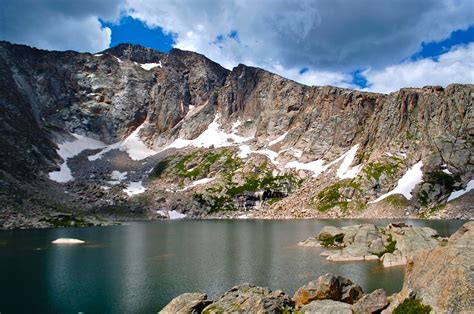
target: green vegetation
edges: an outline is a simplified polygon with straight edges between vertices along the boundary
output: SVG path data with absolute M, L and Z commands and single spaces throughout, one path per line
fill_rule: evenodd
M 383 173 L 387 175 L 389 178 L 393 178 L 397 173 L 399 169 L 399 165 L 398 164 L 386 163 L 384 164 L 380 163 L 372 162 L 364 166 L 362 170 L 368 177 L 371 177 L 378 181 Z
M 248 175 L 240 185 L 232 181 L 232 174 L 227 174 L 230 176 L 226 180 L 224 186 L 218 185 L 207 188 L 205 194 L 197 193 L 194 196 L 194 200 L 202 207 L 206 208 L 211 212 L 226 210 L 235 210 L 234 205 L 234 200 L 238 197 L 249 193 L 262 192 L 268 195 L 269 203 L 273 203 L 279 200 L 283 196 L 295 188 L 301 186 L 302 180 L 291 174 L 287 174 L 280 176 L 273 176 L 270 170 L 266 169 L 267 165 L 264 164 L 257 167 L 256 171 Z
M 338 205 L 341 209 L 345 210 L 348 208 L 349 202 L 346 200 L 341 198 L 340 190 L 346 188 L 352 188 L 356 190 L 356 191 L 360 191 L 360 184 L 352 180 L 344 180 L 336 183 L 325 188 L 317 194 L 317 195 L 313 200 L 313 202 L 319 211 L 324 212 Z
M 410 203 L 409 202 L 403 195 L 399 194 L 392 194 L 394 195 L 390 195 L 382 200 L 384 202 L 397 207 L 401 207 L 403 208 L 409 206 Z
M 434 200 L 430 198 L 430 193 L 434 192 L 435 190 L 434 186 L 441 186 L 443 193 L 441 194 L 445 195 L 450 193 L 454 191 L 456 183 L 461 181 L 459 174 L 453 175 L 447 174 L 442 171 L 433 171 L 429 172 L 426 172 L 424 178 L 424 186 L 428 185 L 428 190 L 421 190 L 417 195 L 418 200 L 421 205 L 427 208 Z
M 340 233 L 342 234 L 338 234 L 333 237 L 327 237 L 320 239 L 319 239 L 322 246 L 327 247 L 333 246 L 337 243 L 341 243 L 343 242 L 344 234 Z
M 186 155 L 172 155 L 159 162 L 148 176 L 152 180 L 159 179 L 165 176 L 175 178 L 179 186 L 183 185 L 186 179 L 194 180 L 219 175 L 223 178 L 223 182 L 216 181 L 214 185 L 206 188 L 205 192 L 194 194 L 193 200 L 196 205 L 211 212 L 226 210 L 235 210 L 236 204 L 245 203 L 246 199 L 256 199 L 271 204 L 286 196 L 291 190 L 301 185 L 302 180 L 291 174 L 287 174 L 279 176 L 272 176 L 273 167 L 266 162 L 255 165 L 251 171 L 243 172 L 244 164 L 240 158 L 234 156 L 232 150 L 226 148 L 218 150 L 197 150 Z M 263 193 L 256 196 L 256 192 Z M 238 177 L 240 182 L 235 182 Z
M 157 179 L 161 177 L 161 176 L 167 168 L 169 164 L 169 160 L 165 159 L 165 160 L 160 161 L 153 169 L 149 176 L 150 179 Z
M 385 246 L 385 250 L 381 252 L 377 253 L 373 253 L 373 254 L 378 256 L 379 258 L 383 256 L 386 253 L 393 253 L 396 249 L 396 245 L 397 241 L 393 239 L 391 234 L 390 233 L 387 239 L 388 244 Z
M 432 309 L 429 305 L 425 305 L 420 302 L 420 300 L 416 299 L 405 299 L 403 303 L 402 303 L 395 309 L 393 313 L 396 314 L 426 314 L 430 313 Z
M 177 176 L 181 178 L 186 178 L 195 179 L 205 177 L 209 174 L 213 165 L 222 160 L 222 166 L 219 170 L 226 173 L 230 173 L 236 170 L 241 164 L 240 159 L 234 158 L 232 152 L 226 149 L 221 150 L 209 152 L 195 151 L 187 155 L 173 155 L 166 158 L 157 164 L 149 175 L 149 179 L 153 180 L 161 178 L 164 174 Z

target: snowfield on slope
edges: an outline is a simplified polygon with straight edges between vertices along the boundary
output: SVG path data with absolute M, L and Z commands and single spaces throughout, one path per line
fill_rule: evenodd
M 60 171 L 54 171 L 49 173 L 49 178 L 54 181 L 61 183 L 65 183 L 74 180 L 71 170 L 67 164 L 68 159 L 79 155 L 82 151 L 86 150 L 99 149 L 108 145 L 100 141 L 77 134 L 72 134 L 75 139 L 71 141 L 65 141 L 64 143 L 58 144 L 58 148 L 57 152 L 59 156 L 63 159 L 63 163 L 60 166 Z
M 399 180 L 396 187 L 391 191 L 387 193 L 382 195 L 375 200 L 368 203 L 369 204 L 376 203 L 382 200 L 391 195 L 397 194 L 401 194 L 410 201 L 412 197 L 411 191 L 415 188 L 416 185 L 422 182 L 422 178 L 423 174 L 421 169 L 423 165 L 422 161 L 417 162 L 412 168 L 408 169 L 407 171 Z

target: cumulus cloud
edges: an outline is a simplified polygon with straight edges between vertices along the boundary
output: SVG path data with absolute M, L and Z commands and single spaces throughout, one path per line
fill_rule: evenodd
M 120 17 L 121 0 L 107 0 L 95 1 L 91 0 L 71 1 L 47 0 L 2 0 L 0 14 L 0 39 L 29 45 L 45 49 L 56 50 L 99 51 L 109 47 L 111 36 L 111 30 L 101 25 L 99 18 L 106 20 L 114 21 Z
M 427 0 L 413 1 L 409 0 L 391 1 L 368 0 L 352 1 L 339 0 L 325 1 L 302 0 L 298 1 L 270 0 L 255 1 L 251 0 L 207 1 L 184 0 L 180 1 L 164 0 L 127 0 L 128 14 L 145 22 L 150 26 L 159 26 L 177 35 L 176 47 L 202 53 L 227 67 L 231 67 L 239 63 L 250 63 L 268 68 L 278 63 L 286 69 L 307 67 L 321 71 L 346 72 L 370 67 L 378 68 L 397 63 L 420 50 L 422 42 L 436 41 L 449 37 L 452 31 L 467 28 L 474 20 L 472 0 Z M 238 32 L 239 42 L 224 36 L 234 31 Z M 216 43 L 216 38 L 222 34 L 225 40 Z
M 369 70 L 363 73 L 368 81 L 369 89 L 367 90 L 386 93 L 396 91 L 403 87 L 421 87 L 427 85 L 440 85 L 445 86 L 451 83 L 474 83 L 474 43 L 457 46 L 435 59 L 424 59 L 405 62 L 397 65 L 389 66 L 381 70 Z

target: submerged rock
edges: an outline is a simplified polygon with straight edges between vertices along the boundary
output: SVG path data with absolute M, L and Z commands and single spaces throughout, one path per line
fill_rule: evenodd
M 59 238 L 51 242 L 54 244 L 78 244 L 85 243 L 85 241 L 77 239 L 71 238 Z
M 299 308 L 316 300 L 321 300 L 328 299 L 352 304 L 360 298 L 363 294 L 362 288 L 350 280 L 346 278 L 328 273 L 328 274 L 321 276 L 316 280 L 310 282 L 297 290 L 293 298 L 296 308 Z
M 207 295 L 202 293 L 185 293 L 175 298 L 159 312 L 160 314 L 191 313 L 201 313 L 204 308 L 213 302 L 207 299 Z

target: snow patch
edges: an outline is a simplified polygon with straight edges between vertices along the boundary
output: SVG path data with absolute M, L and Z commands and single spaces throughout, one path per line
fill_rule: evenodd
M 139 132 L 144 126 L 145 122 L 131 133 L 127 138 L 122 141 L 108 146 L 97 154 L 88 157 L 89 160 L 92 161 L 102 158 L 104 154 L 112 150 L 117 149 L 125 152 L 129 155 L 131 159 L 137 161 L 145 159 L 151 156 L 156 154 L 157 152 L 153 150 L 148 148 L 141 140 L 139 136 Z
M 348 151 L 336 159 L 329 163 L 325 165 L 325 161 L 321 159 L 307 163 L 302 163 L 298 161 L 293 161 L 286 164 L 284 168 L 293 168 L 299 170 L 305 170 L 313 172 L 313 177 L 316 177 L 323 172 L 332 166 L 343 160 L 342 163 L 337 171 L 337 176 L 342 179 L 347 178 L 352 178 L 356 176 L 362 168 L 362 165 L 358 165 L 354 167 L 350 168 L 350 165 L 352 162 L 358 149 L 359 145 L 357 144 Z
M 59 238 L 55 240 L 50 243 L 57 244 L 81 244 L 86 242 L 84 241 L 79 239 L 69 238 Z
M 149 63 L 139 64 L 141 68 L 142 68 L 148 71 L 154 68 L 158 67 L 162 68 L 162 65 L 160 60 L 158 63 Z
M 279 151 L 279 154 L 281 154 L 286 152 L 295 157 L 299 159 L 302 156 L 303 152 L 302 150 L 293 148 L 290 148 L 286 149 Z
M 417 184 L 421 183 L 423 174 L 421 169 L 423 165 L 422 161 L 419 161 L 402 176 L 399 180 L 396 187 L 391 191 L 381 196 L 373 201 L 369 202 L 369 204 L 378 202 L 393 194 L 401 194 L 405 196 L 409 201 L 412 197 L 411 192 Z
M 120 181 L 125 180 L 127 176 L 127 172 L 121 172 L 116 170 L 112 171 L 112 172 L 110 176 L 112 180 L 116 181 Z
M 122 63 L 123 61 L 119 58 L 115 56 L 114 57 L 118 63 Z
M 92 56 L 96 57 L 100 57 L 104 55 L 102 54 L 95 54 Z
M 168 215 L 170 220 L 178 219 L 182 219 L 187 217 L 187 215 L 186 214 L 182 214 L 176 211 L 177 210 L 171 210 L 173 211 L 168 211 Z
M 302 163 L 298 161 L 294 161 L 290 162 L 285 165 L 285 168 L 293 168 L 297 170 L 303 170 L 312 171 L 315 177 L 326 170 L 328 166 L 324 166 L 324 160 L 318 160 L 307 163 Z
M 236 132 L 238 127 L 241 125 L 241 121 L 239 120 L 237 120 L 237 121 L 233 123 L 232 128 L 232 132 L 234 133 Z
M 467 185 L 465 189 L 452 192 L 450 196 L 448 198 L 448 202 L 458 198 L 470 191 L 474 189 L 474 180 L 470 180 Z
M 287 132 L 286 132 L 277 138 L 273 140 L 268 143 L 269 146 L 272 146 L 280 142 L 286 137 L 289 132 L 288 130 Z
M 203 179 L 197 180 L 192 182 L 189 186 L 187 186 L 184 188 L 180 190 L 177 190 L 180 192 L 185 191 L 194 187 L 198 185 L 206 184 L 215 180 L 215 178 L 205 178 Z
M 68 182 L 74 180 L 70 169 L 67 164 L 68 159 L 79 155 L 82 151 L 90 149 L 98 149 L 102 148 L 106 146 L 106 144 L 100 141 L 80 135 L 76 134 L 72 134 L 76 139 L 72 141 L 67 141 L 61 144 L 58 144 L 58 148 L 57 152 L 61 157 L 64 161 L 60 166 L 60 171 L 54 171 L 49 173 L 49 178 L 54 181 L 61 183 Z
M 254 136 L 248 137 L 243 137 L 238 135 L 234 132 L 230 133 L 226 133 L 222 130 L 218 121 L 220 115 L 216 115 L 215 119 L 213 121 L 204 132 L 194 139 L 190 140 L 179 138 L 169 145 L 161 149 L 161 151 L 171 148 L 175 148 L 180 149 L 188 146 L 192 146 L 202 148 L 208 148 L 212 146 L 215 148 L 225 147 L 243 143 L 250 140 L 254 138 Z
M 353 178 L 357 176 L 357 175 L 360 171 L 362 167 L 362 165 L 358 165 L 354 167 L 350 168 L 350 166 L 352 163 L 356 155 L 357 151 L 359 147 L 359 144 L 356 144 L 347 152 L 343 155 L 343 160 L 336 174 L 341 179 Z
M 143 182 L 141 181 L 137 181 L 139 182 L 130 182 L 128 183 L 126 188 L 122 190 L 129 196 L 131 196 L 143 193 L 147 189 L 143 186 Z

